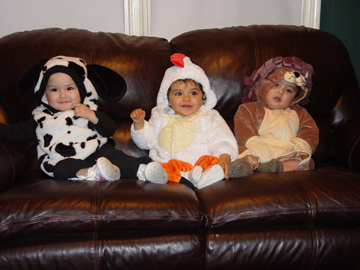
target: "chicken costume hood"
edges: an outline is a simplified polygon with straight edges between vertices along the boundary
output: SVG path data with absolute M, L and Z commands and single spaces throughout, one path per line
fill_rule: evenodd
M 200 110 L 205 113 L 214 108 L 217 102 L 216 96 L 214 92 L 210 86 L 210 82 L 203 69 L 196 65 L 191 62 L 190 58 L 180 53 L 176 53 L 171 56 L 171 61 L 174 65 L 166 70 L 163 80 L 161 84 L 157 98 L 157 109 L 159 114 L 165 113 L 168 114 L 175 114 L 175 111 L 169 106 L 169 102 L 167 93 L 172 83 L 179 80 L 191 79 L 202 85 L 206 98 Z

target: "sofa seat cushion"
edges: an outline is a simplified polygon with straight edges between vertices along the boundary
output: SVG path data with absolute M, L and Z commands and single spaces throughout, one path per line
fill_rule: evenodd
M 206 241 L 208 243 L 205 262 L 205 269 L 215 270 L 220 269 L 289 269 L 293 270 L 316 269 L 359 269 L 360 237 L 360 232 L 358 223 L 318 223 L 314 224 L 296 224 L 272 225 L 219 229 L 209 229 Z
M 128 230 L 69 233 L 27 236 L 20 238 L 4 240 L 0 246 L 0 269 L 47 269 L 74 269 L 78 270 L 101 269 L 160 269 L 183 270 L 202 269 L 205 249 L 204 236 L 200 229 L 181 230 L 177 229 L 159 230 L 149 229 L 151 230 Z
M 199 199 L 203 205 L 206 225 L 211 228 L 250 226 L 281 224 L 302 223 L 333 222 L 347 223 L 360 221 L 360 173 L 352 170 L 328 167 L 309 171 L 277 173 L 256 173 L 250 177 L 222 181 L 201 190 L 197 190 Z
M 179 228 L 184 229 L 197 228 L 201 226 L 202 212 L 194 191 L 184 185 L 176 184 L 158 185 L 131 179 L 123 179 L 113 182 L 71 181 L 60 181 L 49 179 L 18 180 L 11 189 L 0 194 L 0 238 L 4 239 L 33 234 L 32 235 L 68 232 L 103 231 L 125 229 L 156 229 Z

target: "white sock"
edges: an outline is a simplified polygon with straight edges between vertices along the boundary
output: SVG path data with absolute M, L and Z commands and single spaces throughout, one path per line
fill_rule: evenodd
M 189 179 L 188 179 L 194 186 L 198 186 L 197 185 L 201 178 L 203 173 L 203 170 L 201 166 L 195 166 L 189 173 Z
M 196 186 L 202 175 L 202 171 L 203 171 L 201 166 L 195 166 L 192 170 L 184 172 L 182 171 L 180 172 L 181 176 L 188 180 L 189 181 L 195 186 Z
M 145 172 L 146 164 L 140 164 L 138 168 L 137 175 L 138 179 L 142 181 L 146 181 L 145 176 Z
M 220 165 L 216 164 L 202 173 L 202 175 L 198 183 L 197 184 L 197 188 L 200 189 L 217 182 L 223 180 L 225 176 L 223 168 Z
M 166 172 L 160 163 L 156 162 L 151 162 L 146 165 L 144 164 L 140 164 L 138 169 L 137 176 L 139 180 L 145 181 L 158 184 L 166 184 L 168 181 L 168 176 Z

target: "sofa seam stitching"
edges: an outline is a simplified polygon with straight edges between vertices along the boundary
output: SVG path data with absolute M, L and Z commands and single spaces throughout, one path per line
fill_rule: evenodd
M 298 179 L 295 179 L 303 188 L 308 198 L 309 202 L 310 220 L 311 224 L 312 223 L 316 222 L 316 210 L 315 212 L 316 206 L 316 201 L 314 197 L 310 191 L 309 190 L 306 184 L 302 181 Z
M 250 30 L 250 35 L 251 35 L 254 47 L 255 62 L 257 67 L 260 66 L 259 52 L 259 48 L 258 43 L 254 32 L 250 27 L 249 32 Z
M 309 225 L 311 230 L 312 238 L 312 253 L 311 251 L 312 256 L 310 264 L 310 268 L 308 269 L 312 270 L 314 269 L 316 264 L 318 251 L 319 247 L 319 242 L 318 235 L 316 231 L 313 223 L 310 223 Z

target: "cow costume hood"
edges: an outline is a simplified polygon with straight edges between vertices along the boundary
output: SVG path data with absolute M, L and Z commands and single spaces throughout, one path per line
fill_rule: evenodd
M 76 85 L 78 89 L 81 99 L 81 103 L 85 104 L 91 107 L 96 104 L 98 99 L 98 95 L 94 87 L 90 81 L 87 76 L 87 70 L 85 61 L 79 58 L 71 57 L 59 56 L 51 59 L 44 65 L 40 74 L 36 85 L 34 91 L 38 105 L 42 104 L 46 106 L 46 107 L 50 107 L 44 95 L 48 81 L 51 75 L 58 73 L 64 73 L 68 75 L 72 78 Z
M 116 101 L 122 98 L 126 91 L 126 84 L 124 79 L 114 71 L 105 67 L 97 65 L 91 65 L 87 66 L 84 60 L 75 57 L 61 56 L 57 56 L 48 60 L 43 60 L 31 68 L 20 78 L 19 85 L 20 91 L 24 93 L 35 93 L 36 100 L 39 106 L 34 109 L 32 113 L 37 124 L 36 133 L 38 141 L 38 157 L 41 164 L 41 169 L 50 176 L 53 177 L 53 168 L 60 161 L 67 158 L 81 159 L 83 160 L 92 154 L 107 142 L 109 138 L 102 137 L 96 130 L 93 123 L 86 119 L 80 117 L 76 117 L 73 109 L 65 111 L 60 111 L 51 107 L 44 95 L 45 90 L 49 79 L 52 74 L 59 73 L 64 73 L 70 76 L 77 86 L 82 103 L 86 105 L 93 111 L 97 111 L 98 93 L 107 101 Z
M 49 108 L 47 101 L 44 97 L 44 93 L 49 77 L 53 74 L 59 72 L 67 74 L 73 79 L 79 90 L 82 104 L 96 104 L 99 96 L 103 99 L 109 102 L 115 102 L 120 100 L 125 95 L 127 88 L 124 78 L 114 71 L 103 66 L 94 64 L 88 65 L 86 63 L 83 59 L 74 57 L 64 56 L 57 56 L 50 59 L 44 59 L 35 65 L 31 67 L 23 74 L 18 83 L 20 92 L 26 94 L 35 93 L 36 100 L 39 105 L 44 105 Z

